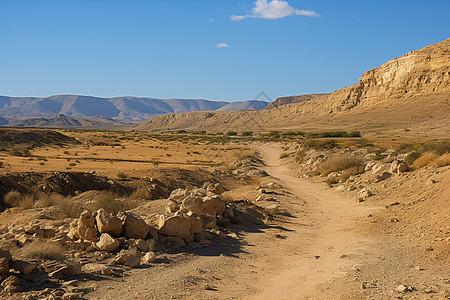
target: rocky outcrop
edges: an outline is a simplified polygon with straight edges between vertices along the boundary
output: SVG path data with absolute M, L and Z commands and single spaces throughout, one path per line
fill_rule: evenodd
M 318 93 L 320 94 L 308 94 L 292 96 L 279 97 L 274 101 L 270 103 L 267 107 L 267 109 L 270 109 L 278 107 L 289 104 L 305 102 L 306 101 L 310 101 L 326 94 L 322 93 Z

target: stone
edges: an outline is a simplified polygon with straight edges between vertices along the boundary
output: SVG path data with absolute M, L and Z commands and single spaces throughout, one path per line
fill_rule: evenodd
M 388 172 L 383 172 L 379 174 L 375 177 L 375 181 L 377 182 L 382 181 L 391 177 L 392 175 L 392 173 Z
M 64 279 L 64 278 L 76 276 L 81 275 L 82 271 L 82 266 L 80 263 L 74 262 L 69 262 L 64 266 L 59 268 L 47 274 L 51 278 L 60 279 Z
M 93 216 L 90 212 L 86 210 L 80 216 L 75 224 L 75 221 L 71 223 L 68 235 L 71 238 L 76 240 L 79 239 L 87 241 L 96 242 L 98 241 L 98 234 L 95 228 L 95 220 Z
M 149 232 L 149 225 L 142 219 L 130 213 L 124 213 L 122 217 L 123 222 L 125 230 L 125 237 L 128 239 L 146 239 L 147 235 Z
M 190 223 L 191 230 L 190 228 L 191 233 L 195 234 L 199 233 L 203 231 L 203 223 L 202 219 L 194 215 L 188 216 Z
M 182 203 L 182 210 L 196 214 L 200 215 L 207 214 L 215 217 L 218 214 L 223 214 L 225 207 L 225 202 L 219 196 L 213 195 L 202 197 L 194 195 L 189 195 L 191 196 L 185 198 Z
M 408 171 L 409 169 L 409 168 L 405 162 L 400 162 L 397 168 L 397 173 L 404 173 Z
M 215 194 L 221 194 L 225 192 L 225 189 L 221 183 L 219 183 L 213 184 L 211 183 L 207 185 L 206 190 Z
M 27 275 L 31 274 L 36 267 L 37 265 L 36 263 L 24 261 L 22 260 L 15 260 L 11 268 L 20 273 L 20 274 Z
M 150 246 L 149 242 L 146 241 L 141 239 L 139 239 L 135 241 L 135 245 L 140 251 L 145 252 L 149 251 Z
M 169 199 L 177 203 L 183 199 L 183 198 L 187 196 L 187 190 L 181 189 L 182 188 L 174 190 L 173 190 L 170 195 L 168 199 Z
M 180 209 L 178 203 L 170 199 L 169 200 L 166 205 L 166 208 L 167 212 L 171 213 L 175 213 L 176 212 Z
M 178 249 L 186 246 L 186 242 L 182 239 L 177 237 L 170 236 L 168 236 L 163 239 L 163 242 L 170 244 L 174 247 Z
M 112 252 L 118 249 L 120 245 L 119 241 L 107 233 L 103 233 L 100 237 L 100 239 L 96 244 L 96 245 L 98 248 L 98 249 L 109 252 Z
M 228 218 L 234 217 L 234 213 L 232 208 L 228 207 L 227 207 L 224 212 L 223 215 L 223 217 Z
M 269 205 L 264 208 L 265 210 L 268 214 L 268 215 L 273 216 L 279 213 L 279 208 L 277 204 L 273 204 Z
M 96 274 L 111 275 L 112 273 L 112 269 L 109 267 L 103 264 L 95 263 L 89 263 L 84 265 L 83 264 L 82 271 L 85 273 Z
M 109 234 L 114 237 L 120 237 L 121 234 L 123 229 L 122 222 L 122 220 L 117 217 L 114 216 L 107 212 L 103 209 L 99 209 L 96 213 L 96 217 L 95 218 L 98 230 L 100 234 L 106 233 Z
M 153 252 L 148 252 L 142 257 L 141 262 L 142 264 L 146 264 L 154 262 L 156 259 L 156 254 Z
M 397 169 L 400 163 L 400 161 L 399 160 L 395 160 L 391 163 L 390 172 L 393 173 L 397 173 Z
M 191 228 L 190 221 L 188 218 L 178 215 L 179 216 L 170 217 L 166 219 L 160 219 L 160 226 L 159 233 L 163 235 L 172 236 L 180 238 L 187 242 L 191 242 L 194 241 L 194 237 L 192 231 L 191 233 Z
M 397 291 L 400 293 L 412 292 L 414 289 L 413 287 L 409 286 L 402 285 L 398 285 L 397 287 Z
M 132 268 L 137 267 L 140 265 L 140 260 L 137 256 L 129 254 L 118 254 L 118 255 L 115 260 L 116 263 L 127 266 Z
M 363 189 L 361 189 L 358 193 L 358 198 L 363 200 L 364 199 L 365 199 L 373 195 L 373 194 L 369 189 L 365 188 Z

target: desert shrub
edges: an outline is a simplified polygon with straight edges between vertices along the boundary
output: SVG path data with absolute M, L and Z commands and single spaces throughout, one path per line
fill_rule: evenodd
M 176 131 L 176 133 L 181 134 L 186 133 L 186 130 L 180 130 Z
M 62 259 L 66 256 L 67 249 L 61 245 L 53 242 L 47 241 L 35 240 L 22 248 L 21 253 L 24 257 L 28 258 L 45 260 L 46 259 Z
M 337 145 L 336 141 L 331 139 L 332 140 L 312 140 L 310 139 L 305 142 L 305 146 L 309 148 L 316 149 L 331 149 L 336 147 Z
M 74 201 L 71 197 L 63 197 L 57 201 L 56 200 L 54 205 L 59 209 L 59 210 L 63 216 L 71 218 L 77 218 L 81 212 L 82 208 L 79 204 Z
M 0 168 L 2 168 L 4 164 L 4 162 L 2 161 L 0 161 Z
M 72 167 L 77 165 L 75 164 L 77 163 L 69 163 L 69 166 L 73 166 Z
M 446 152 L 448 153 L 445 153 L 433 161 L 432 164 L 433 166 L 440 167 L 450 165 L 450 153 Z
M 17 207 L 21 209 L 29 209 L 33 207 L 35 201 L 34 200 L 33 196 L 28 194 L 21 194 L 20 192 L 16 191 L 9 191 L 4 197 L 4 199 L 5 203 L 6 203 L 12 207 Z
M 414 160 L 413 165 L 414 167 L 419 168 L 423 167 L 428 165 L 436 159 L 440 157 L 440 156 L 434 153 L 428 152 L 426 152 L 416 159 Z
M 234 131 L 230 131 L 226 133 L 228 136 L 236 136 L 237 134 L 238 133 Z
M 422 155 L 418 152 L 414 151 L 405 156 L 404 161 L 410 166 L 412 166 L 415 160 L 417 159 Z
M 301 149 L 297 151 L 294 158 L 295 162 L 299 163 L 303 161 L 303 159 L 306 155 L 306 152 L 303 150 Z
M 119 198 L 119 195 L 108 191 L 103 191 L 96 197 L 94 206 L 95 210 L 102 208 L 111 213 L 116 215 L 120 211 L 127 211 L 137 207 L 139 203 L 136 199 L 126 198 Z
M 251 131 L 245 131 L 247 132 L 242 132 L 242 134 L 240 135 L 245 136 L 252 136 L 253 134 L 253 132 Z
M 42 193 L 37 193 L 35 196 L 35 207 L 41 208 L 44 207 L 48 207 L 57 205 L 60 200 L 61 202 L 63 198 L 64 200 L 64 196 L 60 194 L 54 193 L 48 193 L 40 192 Z
M 444 140 L 442 141 L 433 141 L 427 142 L 423 145 L 423 149 L 428 152 L 432 152 L 438 154 L 438 155 L 442 155 L 446 153 L 450 152 L 450 140 Z
M 332 172 L 337 172 L 346 170 L 351 168 L 356 167 L 356 170 L 363 168 L 364 164 L 361 158 L 356 156 L 346 155 L 337 155 L 321 163 L 318 168 L 318 171 L 320 174 L 325 176 Z
M 119 172 L 117 175 L 118 178 L 124 179 L 128 177 L 127 174 L 123 173 L 124 172 Z

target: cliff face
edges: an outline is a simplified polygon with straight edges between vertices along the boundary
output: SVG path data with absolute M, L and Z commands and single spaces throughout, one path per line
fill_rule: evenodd
M 410 52 L 400 57 L 391 60 L 381 66 L 363 73 L 358 83 L 349 87 L 335 92 L 324 97 L 324 101 L 328 104 L 326 108 L 330 111 L 336 111 L 347 110 L 359 105 L 367 106 L 374 105 L 383 100 L 400 98 L 406 96 L 450 91 L 450 38 L 442 42 L 428 46 L 422 49 Z

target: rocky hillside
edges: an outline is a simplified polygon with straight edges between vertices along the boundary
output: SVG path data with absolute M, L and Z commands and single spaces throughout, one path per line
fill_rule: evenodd
M 320 96 L 325 95 L 324 93 L 319 93 L 321 94 L 308 94 L 292 96 L 280 97 L 278 98 L 267 106 L 268 109 L 278 107 L 283 105 L 295 103 L 299 103 L 312 100 Z
M 78 119 L 86 119 L 90 117 L 98 117 L 110 119 L 120 122 L 140 122 L 163 114 L 180 113 L 195 111 L 212 111 L 220 109 L 225 110 L 249 110 L 262 109 L 266 107 L 268 103 L 261 101 L 240 101 L 236 102 L 216 101 L 212 101 L 200 99 L 158 99 L 152 98 L 130 97 L 101 98 L 97 97 L 77 95 L 57 95 L 43 98 L 31 97 L 12 97 L 0 96 L 0 116 L 3 117 L 0 121 L 2 123 L 13 125 L 21 121 L 32 118 L 52 118 L 56 115 L 63 114 L 71 118 Z M 4 122 L 6 118 L 9 122 Z M 35 119 L 32 123 L 36 123 Z
M 364 73 L 358 83 L 330 94 L 320 96 L 313 101 L 305 101 L 256 112 L 214 112 L 188 113 L 162 116 L 142 123 L 136 127 L 141 130 L 198 129 L 214 131 L 235 130 L 293 130 L 356 129 L 368 134 L 383 134 L 390 136 L 401 130 L 412 136 L 448 137 L 450 109 L 449 101 L 450 95 L 450 38 L 439 43 L 408 53 L 401 57 L 391 60 L 379 67 Z

